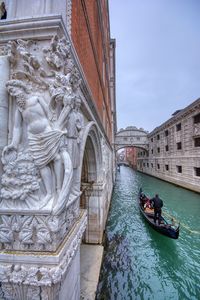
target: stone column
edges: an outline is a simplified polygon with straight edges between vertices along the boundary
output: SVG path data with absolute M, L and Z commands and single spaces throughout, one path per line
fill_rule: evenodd
M 7 57 L 8 56 L 0 56 L 0 71 L 1 69 L 0 76 L 0 156 L 1 156 L 3 148 L 7 145 L 8 133 L 8 95 L 6 90 L 5 85 L 9 78 L 9 63 Z M 0 177 L 1 179 L 2 171 L 2 163 L 0 159 Z

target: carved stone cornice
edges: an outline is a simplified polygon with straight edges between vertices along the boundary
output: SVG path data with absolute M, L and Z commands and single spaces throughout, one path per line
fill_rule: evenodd
M 38 40 L 51 39 L 53 35 L 64 33 L 68 35 L 61 15 L 47 15 L 43 17 L 25 18 L 15 19 L 11 20 L 7 20 L 3 22 L 1 21 L 0 25 L 0 29 L 1 39 L 0 44 L 6 43 L 9 41 L 23 38 L 24 39 L 32 39 L 36 38 Z
M 62 243 L 59 248 L 56 252 L 42 252 L 36 253 L 32 252 L 8 251 L 4 250 L 0 252 L 0 275 L 2 283 L 19 284 L 37 286 L 50 286 L 64 280 L 65 276 L 70 265 L 72 261 L 76 254 L 81 242 L 83 233 L 86 227 L 87 219 L 86 211 L 82 211 L 79 219 L 73 227 L 66 238 Z
M 69 232 L 76 222 L 79 214 L 79 197 L 67 204 L 67 208 L 61 214 L 57 215 L 51 215 L 37 214 L 35 215 L 31 212 L 22 214 L 18 213 L 18 214 L 15 213 L 11 215 L 7 213 L 8 214 L 3 214 L 1 209 L 0 220 L 0 249 L 13 250 L 18 251 L 20 250 L 25 251 L 29 250 L 36 251 L 56 251 L 64 238 Z

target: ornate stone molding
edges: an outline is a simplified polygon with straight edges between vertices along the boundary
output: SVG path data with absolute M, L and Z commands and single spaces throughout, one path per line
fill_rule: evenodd
M 72 0 L 67 0 L 67 20 L 66 18 L 67 24 L 67 30 L 70 36 L 71 36 L 71 26 L 72 10 Z
M 78 197 L 68 204 L 68 208 L 59 215 L 56 216 L 52 215 L 24 215 L 16 214 L 10 215 L 6 214 L 0 215 L 0 249 L 12 250 L 37 251 L 56 251 L 60 244 L 64 238 L 69 232 L 71 228 L 76 221 L 78 217 L 79 213 L 79 197 Z
M 0 253 L 0 259 L 1 263 L 0 268 L 1 288 L 1 292 L 7 299 L 26 300 L 30 298 L 25 294 L 23 298 L 21 296 L 27 289 L 34 294 L 36 298 L 31 299 L 40 299 L 41 293 L 43 293 L 42 299 L 57 299 L 55 298 L 51 298 L 47 295 L 43 298 L 46 293 L 48 294 L 48 289 L 46 290 L 45 288 L 57 286 L 58 290 L 60 285 L 65 278 L 69 267 L 76 254 L 81 242 L 83 233 L 85 230 L 87 221 L 86 212 L 82 212 L 80 218 L 71 231 L 67 239 L 63 241 L 58 251 L 53 253 L 49 257 L 48 253 L 41 253 L 34 256 L 34 252 L 28 253 L 29 252 L 15 253 L 16 256 L 12 264 L 10 261 L 14 254 L 5 252 Z M 37 290 L 39 286 L 41 290 Z M 3 257 L 3 263 L 1 262 Z

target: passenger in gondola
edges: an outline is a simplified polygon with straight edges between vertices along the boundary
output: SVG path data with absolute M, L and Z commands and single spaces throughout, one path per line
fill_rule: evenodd
M 151 207 L 152 209 L 150 200 L 147 196 L 146 198 L 146 200 L 144 206 L 146 208 L 147 208 L 151 209 Z
M 156 194 L 154 198 L 150 199 L 151 205 L 153 206 L 154 210 L 154 222 L 155 224 L 157 219 L 158 219 L 158 223 L 160 226 L 161 220 L 161 215 L 162 211 L 161 209 L 163 206 L 163 201 L 160 199 L 158 194 Z
M 147 198 L 145 194 L 142 192 L 140 196 L 140 202 L 143 207 L 144 207 L 144 206 L 146 202 L 146 198 Z

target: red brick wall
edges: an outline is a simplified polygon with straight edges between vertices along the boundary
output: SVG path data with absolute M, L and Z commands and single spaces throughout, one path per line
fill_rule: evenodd
M 126 159 L 133 168 L 136 168 L 137 166 L 137 149 L 134 147 L 130 147 L 126 148 Z
M 109 57 L 110 37 L 108 13 L 107 4 L 108 6 L 107 0 L 72 0 L 72 39 L 81 64 L 92 93 L 93 100 L 96 104 L 102 123 L 109 139 L 111 140 L 111 110 L 109 92 Z M 106 71 L 102 69 L 107 65 L 108 69 L 108 73 L 106 77 Z

